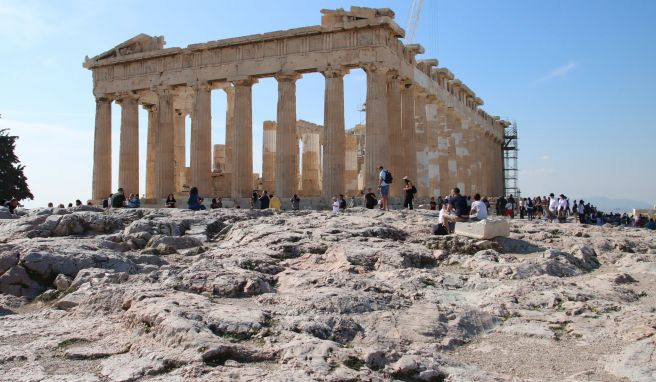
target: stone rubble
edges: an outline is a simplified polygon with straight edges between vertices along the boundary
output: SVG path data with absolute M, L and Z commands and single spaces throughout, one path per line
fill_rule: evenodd
M 0 373 L 6 381 L 204 381 L 211 380 L 324 381 L 654 381 L 656 370 L 656 236 L 648 230 L 510 220 L 510 236 L 480 241 L 458 235 L 432 236 L 430 230 L 437 217 L 426 210 L 383 212 L 356 208 L 336 215 L 326 211 L 277 212 L 228 209 L 195 212 L 177 209 L 121 209 L 108 212 L 87 208 L 28 210 L 20 218 L 0 220 Z

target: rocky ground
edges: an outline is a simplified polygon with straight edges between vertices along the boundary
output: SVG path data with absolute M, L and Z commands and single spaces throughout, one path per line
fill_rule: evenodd
M 283 212 L 222 209 L 196 212 L 174 209 L 101 211 L 83 206 L 79 209 L 31 210 L 19 219 L 0 220 L 0 379 L 4 381 L 366 381 L 655 381 L 656 375 L 656 239 L 653 232 L 640 229 L 512 221 L 510 238 L 480 241 L 454 236 L 432 236 L 429 227 L 437 219 L 428 211 L 394 212 L 354 209 L 338 215 L 327 212 Z

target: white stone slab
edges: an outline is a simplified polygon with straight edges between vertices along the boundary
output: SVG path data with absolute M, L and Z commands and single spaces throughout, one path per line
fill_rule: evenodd
M 496 217 L 494 218 L 490 218 L 476 222 L 460 222 L 456 223 L 455 230 L 455 234 L 478 239 L 490 239 L 501 236 L 504 237 L 508 237 L 510 232 L 509 224 L 506 218 Z

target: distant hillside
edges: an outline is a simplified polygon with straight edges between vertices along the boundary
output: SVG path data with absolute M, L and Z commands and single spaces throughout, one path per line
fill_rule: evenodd
M 596 206 L 601 210 L 607 212 L 631 212 L 632 209 L 637 208 L 653 208 L 653 204 L 647 203 L 647 202 L 629 199 L 615 199 L 602 196 L 593 196 L 591 197 L 583 198 L 585 202 L 589 202 Z

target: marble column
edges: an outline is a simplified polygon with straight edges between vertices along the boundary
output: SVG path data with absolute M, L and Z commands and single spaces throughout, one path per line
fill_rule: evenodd
M 158 137 L 157 129 L 158 125 L 157 120 L 157 105 L 144 105 L 144 108 L 148 113 L 147 149 L 146 174 L 146 198 L 152 199 L 154 196 L 154 178 L 155 162 L 157 146 L 157 135 Z
M 402 126 L 400 78 L 397 71 L 393 70 L 388 72 L 387 84 L 388 92 L 388 119 L 389 139 L 390 145 L 389 150 L 390 160 L 388 166 L 396 181 L 390 189 L 390 196 L 398 197 L 403 195 L 402 184 L 403 186 L 402 177 L 408 175 L 403 172 L 405 167 L 404 162 L 403 148 L 401 144 L 402 140 Z
M 480 139 L 481 145 L 481 167 L 480 171 L 481 187 L 481 196 L 487 196 L 492 195 L 490 188 L 490 165 L 491 167 L 490 158 L 490 139 L 489 134 L 490 133 L 486 132 L 481 135 Z
M 345 133 L 345 150 L 344 154 L 345 158 L 344 176 L 344 186 L 346 194 L 352 195 L 358 192 L 358 167 L 357 150 L 358 144 L 356 135 Z
M 343 78 L 347 71 L 340 68 L 330 68 L 321 72 L 325 78 L 324 111 L 324 140 L 322 170 L 322 187 L 321 194 L 325 199 L 345 192 L 344 178 L 345 176 L 345 151 L 344 92 Z
M 426 113 L 426 151 L 425 156 L 428 166 L 428 177 L 427 181 L 428 187 L 428 196 L 433 196 L 435 197 L 441 193 L 440 183 L 441 181 L 441 169 L 439 161 L 439 124 L 437 100 L 434 96 L 427 96 Z
M 449 194 L 450 190 L 453 186 L 450 178 L 449 163 L 450 137 L 448 122 L 447 108 L 440 104 L 438 106 L 438 135 L 437 139 L 438 143 L 438 160 L 440 168 L 440 182 L 439 187 L 440 191 L 440 195 L 444 196 Z
M 366 126 L 365 137 L 364 189 L 371 187 L 375 190 L 379 184 L 379 165 L 389 169 L 390 162 L 389 147 L 389 129 L 387 91 L 387 75 L 388 69 L 384 67 L 373 65 L 368 65 L 364 68 L 367 74 Z M 397 174 L 393 174 L 396 178 L 396 184 L 400 181 Z
M 471 143 L 473 139 L 473 128 L 468 119 L 463 117 L 460 121 L 461 125 L 462 139 L 460 149 L 460 153 L 459 162 L 462 170 L 460 176 L 464 185 L 461 191 L 463 195 L 472 196 L 473 194 L 473 183 L 472 179 L 473 174 L 472 170 L 473 160 L 471 152 Z
M 118 101 L 122 107 L 121 116 L 120 143 L 119 154 L 119 187 L 123 189 L 126 196 L 134 193 L 139 194 L 139 140 L 138 117 L 138 100 L 133 94 L 126 94 Z
M 206 84 L 199 84 L 194 87 L 195 94 L 194 105 L 194 111 L 192 115 L 191 134 L 191 151 L 190 155 L 191 173 L 191 186 L 196 186 L 199 190 L 199 194 L 208 196 L 214 194 L 211 181 L 212 161 L 211 128 L 211 88 Z
M 417 171 L 416 179 L 414 181 L 417 188 L 417 196 L 426 197 L 430 195 L 429 189 L 428 174 L 427 142 L 428 138 L 426 130 L 426 93 L 415 92 L 415 130 L 416 142 L 415 146 L 416 150 L 415 154 Z
M 302 171 L 301 175 L 302 183 L 302 193 L 304 197 L 315 196 L 319 196 L 320 194 L 319 182 L 320 178 L 320 138 L 319 133 L 307 132 L 302 134 Z
M 274 192 L 276 188 L 276 121 L 264 121 L 263 126 L 263 147 L 262 170 L 262 179 L 263 189 L 269 192 Z
M 184 175 L 185 171 L 186 163 L 186 125 L 185 121 L 186 117 L 186 112 L 182 110 L 174 110 L 173 125 L 174 157 L 174 178 L 175 192 L 180 192 L 183 188 L 183 184 L 186 179 Z M 193 151 L 193 147 L 191 147 L 191 151 Z M 188 183 L 187 186 L 191 186 Z
M 296 80 L 300 78 L 300 74 L 290 73 L 288 74 L 279 74 L 275 76 L 278 82 L 277 124 L 276 133 L 276 185 L 275 193 L 281 198 L 287 199 L 292 197 L 297 192 L 298 180 L 298 153 L 299 149 L 296 131 Z
M 470 124 L 471 134 L 468 147 L 471 163 L 471 180 L 472 196 L 477 193 L 483 194 L 482 189 L 481 168 L 482 146 L 481 148 L 482 138 L 482 132 L 478 125 Z
M 233 169 L 231 189 L 231 194 L 232 198 L 244 198 L 249 197 L 253 189 L 253 168 L 252 145 L 252 85 L 258 81 L 251 78 L 247 79 L 233 81 L 235 92 L 234 115 L 233 154 Z
M 111 133 L 111 99 L 102 97 L 104 98 L 96 98 L 95 132 L 94 141 L 94 158 L 93 169 L 92 192 L 92 199 L 97 200 L 107 198 L 112 191 L 111 183 L 112 181 L 111 142 L 112 138 Z
M 401 118 L 402 122 L 402 133 L 403 163 L 403 174 L 409 177 L 412 182 L 417 182 L 416 142 L 415 135 L 415 114 L 414 93 L 413 84 L 409 81 L 404 81 L 401 88 L 401 94 L 402 114 Z
M 463 138 L 462 125 L 459 118 L 454 110 L 448 107 L 447 112 L 447 125 L 449 138 L 448 139 L 449 148 L 448 153 L 448 168 L 450 185 L 449 190 L 455 187 L 459 188 L 463 194 L 465 193 L 463 180 L 464 164 L 462 160 L 462 146 Z
M 223 89 L 226 93 L 227 105 L 226 112 L 226 116 L 225 157 L 225 173 L 233 173 L 233 151 L 234 129 L 234 117 L 235 95 L 235 91 L 233 86 L 229 86 Z
M 166 198 L 168 194 L 175 192 L 174 175 L 174 128 L 173 123 L 174 115 L 172 90 L 168 88 L 161 88 L 157 90 L 158 95 L 157 118 L 158 126 L 157 153 L 155 163 L 154 192 L 154 197 L 161 199 Z

